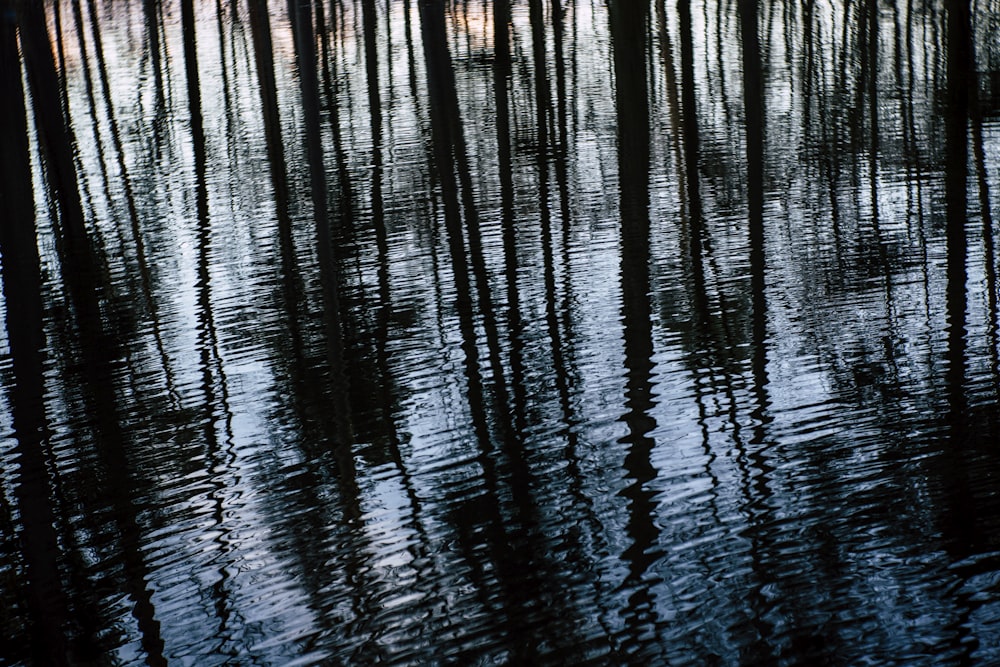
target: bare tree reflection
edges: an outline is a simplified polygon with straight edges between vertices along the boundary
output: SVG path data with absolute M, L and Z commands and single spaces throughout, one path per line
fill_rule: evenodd
M 67 665 L 70 657 L 66 634 L 69 617 L 59 564 L 60 550 L 55 527 L 56 521 L 51 504 L 44 440 L 50 436 L 45 411 L 44 360 L 45 338 L 43 318 L 42 279 L 36 237 L 25 101 L 12 3 L 5 3 L 0 21 L 0 121 L 6 130 L 0 134 L 3 158 L 0 162 L 0 198 L 6 210 L 6 219 L 0 227 L 0 242 L 7 331 L 13 365 L 14 383 L 10 393 L 19 468 L 16 495 L 21 527 L 20 540 L 25 569 L 30 629 L 30 655 L 37 664 Z

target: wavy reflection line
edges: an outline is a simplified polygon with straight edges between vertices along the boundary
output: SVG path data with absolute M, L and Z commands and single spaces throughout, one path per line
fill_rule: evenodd
M 905 67 L 901 62 L 899 78 L 901 112 L 903 128 L 903 156 L 907 179 L 907 237 L 912 234 L 915 220 L 916 243 L 918 247 L 923 291 L 925 340 L 931 340 L 933 327 L 931 307 L 931 280 L 927 238 L 925 233 L 924 170 L 918 139 L 915 114 L 916 64 L 914 60 L 914 11 L 913 0 L 907 0 L 904 43 L 905 49 Z M 898 17 L 898 4 L 894 2 L 894 16 Z M 933 346 L 927 343 L 928 356 L 932 354 Z M 897 24 L 896 31 L 900 30 Z
M 764 219 L 764 129 L 765 115 L 758 6 L 755 0 L 741 0 L 739 5 L 743 68 L 748 221 L 750 256 L 752 322 L 751 326 L 753 395 L 755 403 L 752 413 L 754 423 L 749 444 L 752 448 L 742 447 L 738 463 L 741 473 L 747 523 L 745 533 L 750 541 L 752 566 L 756 580 L 750 600 L 754 615 L 752 622 L 758 633 L 757 650 L 772 658 L 774 648 L 771 642 L 776 629 L 766 618 L 765 611 L 770 605 L 764 590 L 776 580 L 766 561 L 774 548 L 767 530 L 769 508 L 768 502 L 772 494 L 769 484 L 772 467 L 766 457 L 768 438 L 767 425 L 770 421 L 768 386 L 766 267 Z
M 962 432 L 966 408 L 965 387 L 966 374 L 967 298 L 967 263 L 968 243 L 966 227 L 968 210 L 967 193 L 968 142 L 967 125 L 969 117 L 969 73 L 974 71 L 974 59 L 972 49 L 970 6 L 968 0 L 958 0 L 949 6 L 947 13 L 947 113 L 945 119 L 946 140 L 945 195 L 947 265 L 947 283 L 946 288 L 948 380 L 950 406 L 954 416 L 953 426 L 960 442 L 964 436 Z
M 82 68 L 85 94 L 90 121 L 90 127 L 94 146 L 97 156 L 98 169 L 105 198 L 109 205 L 113 202 L 103 141 L 101 142 L 94 91 L 93 78 L 90 70 L 87 44 L 84 38 L 84 30 L 80 4 L 80 0 L 74 0 L 71 4 L 77 43 L 77 47 L 80 51 L 81 60 L 85 64 Z M 64 62 L 64 57 L 62 53 L 64 49 L 62 33 L 60 29 L 57 33 L 59 58 L 60 62 Z M 61 93 L 64 98 L 69 97 L 65 87 L 65 75 L 61 68 L 65 66 L 61 64 L 59 74 L 63 88 Z M 77 174 L 80 181 L 85 180 L 85 172 L 82 167 L 79 156 L 77 156 Z M 86 189 L 81 187 L 84 192 L 84 200 L 89 202 L 90 198 L 86 193 Z
M 1000 387 L 1000 314 L 998 314 L 998 293 L 997 258 L 994 239 L 995 230 L 994 225 L 983 131 L 983 114 L 979 94 L 978 76 L 973 76 L 973 84 L 969 88 L 970 102 L 970 125 L 974 165 L 980 217 L 982 218 L 981 233 L 983 244 L 987 305 L 987 332 L 991 369 L 995 383 Z M 974 53 L 972 59 L 975 64 Z
M 543 2 L 539 0 L 529 4 L 532 49 L 536 143 L 533 157 L 537 174 L 541 250 L 543 267 L 544 319 L 561 418 L 559 436 L 567 441 L 562 456 L 567 465 L 568 484 L 572 501 L 579 506 L 596 542 L 601 543 L 600 528 L 591 502 L 582 488 L 584 482 L 579 450 L 578 416 L 574 414 L 571 383 L 575 373 L 570 371 L 564 351 L 568 333 L 563 331 L 563 319 L 569 319 L 568 313 L 559 309 L 550 179 L 553 161 L 561 194 L 559 202 L 564 234 L 569 232 L 570 220 L 566 167 L 567 135 L 565 101 L 565 75 L 560 45 L 554 48 L 556 75 L 556 106 L 554 110 L 546 44 L 548 40 Z M 520 523 L 530 539 L 531 552 L 551 554 L 535 566 L 540 591 L 537 595 L 547 601 L 547 620 L 572 636 L 585 626 L 583 614 L 590 614 L 559 592 L 570 583 L 561 558 L 554 555 L 548 539 L 541 539 L 545 531 L 545 507 L 536 508 L 547 488 L 544 477 L 533 472 L 526 457 L 515 452 L 509 455 L 512 464 L 511 483 L 520 515 Z M 510 79 L 512 62 L 505 23 L 510 21 L 511 6 L 505 2 L 503 7 L 495 7 L 495 43 L 498 65 L 495 69 L 494 86 L 505 87 Z M 572 555 L 573 562 L 596 565 L 596 560 L 573 530 L 563 534 L 560 547 Z M 598 622 L 606 635 L 596 639 L 602 643 L 610 642 L 611 633 L 607 618 L 609 611 L 602 598 L 599 582 L 595 581 L 593 605 L 600 612 Z M 497 133 L 507 158 L 501 161 L 501 169 L 511 169 L 509 138 L 506 132 L 511 123 L 506 119 Z M 512 182 L 513 173 L 501 176 L 512 190 L 505 198 L 504 220 L 514 219 Z M 561 21 L 561 8 L 553 5 L 552 39 L 558 43 L 563 37 L 556 25 Z M 567 649 L 582 655 L 586 650 L 582 635 L 576 642 L 569 636 L 564 640 Z M 506 240 L 510 257 L 514 254 L 513 229 Z M 524 344 L 517 332 L 512 332 L 512 346 Z M 517 272 L 516 261 L 509 264 L 509 281 Z M 498 105 L 508 103 L 505 95 L 497 94 Z M 563 271 L 569 270 L 568 256 L 564 254 Z M 518 436 L 523 439 L 527 435 L 519 428 Z M 512 350 L 511 366 L 516 366 Z
M 76 330 L 85 342 L 81 345 L 86 351 L 95 338 L 100 338 L 99 348 L 109 356 L 118 350 L 117 340 L 103 334 L 102 297 L 109 292 L 101 277 L 107 274 L 100 247 L 87 230 L 81 197 L 76 144 L 61 87 L 60 77 L 55 68 L 43 7 L 35 3 L 20 3 L 16 14 L 23 61 L 31 96 L 39 150 L 51 208 L 56 251 L 63 287 L 68 297 L 71 315 L 67 329 Z M 80 630 L 80 639 L 73 643 L 86 648 L 96 646 L 100 615 L 83 592 L 86 586 L 75 585 L 82 580 L 78 568 L 69 568 L 69 576 L 74 585 L 69 588 L 73 618 Z M 75 536 L 66 535 L 67 545 L 76 546 Z M 80 555 L 67 549 L 66 557 Z M 56 477 L 54 487 L 62 489 Z
M 163 642 L 151 599 L 152 593 L 146 583 L 149 575 L 139 548 L 141 532 L 130 491 L 137 485 L 130 470 L 124 430 L 115 390 L 114 377 L 120 358 L 119 340 L 123 332 L 101 315 L 102 307 L 100 296 L 111 292 L 106 275 L 93 269 L 100 263 L 88 244 L 73 241 L 66 261 L 70 269 L 63 277 L 75 308 L 79 350 L 81 357 L 80 372 L 86 414 L 91 417 L 86 423 L 94 429 L 96 448 L 102 468 L 97 475 L 110 480 L 109 489 L 124 566 L 126 594 L 133 600 L 132 615 L 136 619 L 149 664 L 163 664 Z M 57 157 L 65 148 L 64 141 L 72 142 L 71 131 L 47 136 L 63 146 L 51 152 Z M 62 194 L 61 207 L 68 201 L 70 217 L 75 214 L 74 194 L 67 192 Z M 40 82 L 52 81 L 48 62 L 43 62 L 40 69 L 44 72 Z M 64 185 L 72 185 L 73 173 L 68 169 L 62 176 Z M 88 631 L 95 618 L 82 622 Z
M 341 119 L 340 85 L 339 81 L 341 77 L 337 68 L 339 62 L 333 52 L 330 41 L 332 33 L 343 35 L 343 8 L 339 2 L 331 1 L 329 5 L 331 14 L 327 22 L 323 0 L 315 0 L 316 30 L 319 36 L 319 59 L 325 103 L 332 140 L 332 146 L 336 165 L 337 181 L 339 185 L 339 199 L 344 212 L 350 210 L 354 201 L 354 194 L 347 163 Z M 342 232 L 352 232 L 350 225 L 346 225 Z M 339 17 L 341 20 L 340 31 L 336 23 Z M 342 217 L 349 223 L 346 213 Z M 296 19 L 293 12 L 293 28 Z M 307 4 L 308 0 L 301 0 Z
M 540 599 L 545 599 L 551 622 L 568 619 L 563 601 L 556 593 L 554 564 L 539 556 L 548 550 L 538 530 L 539 518 L 533 491 L 538 485 L 523 451 L 523 435 L 518 426 L 511 424 L 498 365 L 499 356 L 496 323 L 482 289 L 488 287 L 482 263 L 478 224 L 470 199 L 471 190 L 464 146 L 456 130 L 458 113 L 451 62 L 444 33 L 443 3 L 421 2 L 420 9 L 427 68 L 435 164 L 444 202 L 444 211 L 465 356 L 467 399 L 480 451 L 477 460 L 482 470 L 482 494 L 476 499 L 463 501 L 480 511 L 478 517 L 465 506 L 454 513 L 464 557 L 472 567 L 478 594 L 483 605 L 503 617 L 495 622 L 497 629 L 508 628 L 523 636 L 533 636 L 534 628 L 525 624 Z M 476 279 L 479 305 L 491 358 L 497 409 L 488 409 L 478 362 L 478 345 L 473 319 L 473 297 L 469 280 L 470 267 Z M 536 638 L 526 641 L 504 642 L 519 660 L 537 660 L 541 644 Z M 469 264 L 462 238 L 462 212 L 469 241 Z M 535 573 L 526 576 L 525 566 L 530 562 Z M 493 437 L 498 437 L 501 449 L 495 447 Z M 505 499 L 510 497 L 512 508 L 508 509 Z M 521 352 L 512 349 L 512 360 Z
M 92 274 L 98 269 L 92 241 L 86 229 L 85 218 L 81 201 L 74 155 L 75 138 L 66 119 L 57 75 L 47 32 L 44 9 L 36 3 L 20 3 L 18 15 L 18 31 L 27 78 L 33 102 L 32 107 L 40 136 L 39 146 L 46 169 L 45 173 L 52 197 L 58 208 L 57 249 L 64 264 L 63 271 L 69 274 Z M 68 279 L 67 285 L 72 292 L 73 281 Z M 93 314 L 80 312 L 82 318 Z M 86 303 L 81 300 L 80 308 Z
M 179 399 L 163 338 L 158 306 L 153 295 L 152 278 L 146 253 L 146 246 L 140 220 L 132 178 L 127 167 L 125 152 L 113 103 L 103 44 L 94 0 L 88 0 L 88 12 L 96 62 L 111 138 L 128 213 L 130 238 L 136 254 L 136 262 L 139 272 L 141 294 L 152 324 L 152 332 L 168 394 L 173 408 L 179 408 Z M 83 31 L 79 0 L 73 0 L 74 14 L 77 25 L 79 43 L 83 49 Z M 103 165 L 103 151 L 100 140 L 97 136 L 97 121 L 95 116 L 95 139 L 102 156 L 102 171 L 107 179 L 106 170 Z M 108 202 L 113 201 L 108 190 Z
M 201 102 L 193 5 L 191 0 L 181 0 L 182 22 L 184 29 L 184 57 L 195 168 L 198 258 L 197 263 L 197 344 L 200 350 L 201 387 L 204 398 L 202 423 L 211 489 L 208 493 L 216 534 L 213 540 L 219 547 L 220 554 L 215 558 L 223 563 L 218 570 L 218 577 L 211 584 L 211 594 L 219 624 L 215 637 L 219 643 L 215 650 L 221 650 L 230 641 L 235 630 L 233 617 L 238 613 L 227 586 L 229 575 L 225 559 L 231 553 L 233 541 L 225 524 L 226 483 L 222 476 L 235 476 L 235 447 L 231 425 L 233 418 L 229 404 L 212 304 L 210 263 L 211 231 L 206 177 L 207 161 Z M 219 416 L 217 409 L 221 412 L 226 444 L 223 452 L 216 429 Z M 216 382 L 220 389 L 220 396 L 216 397 Z
M 371 191 L 372 224 L 375 232 L 378 252 L 378 299 L 376 345 L 376 362 L 379 374 L 382 419 L 388 434 L 388 446 L 390 457 L 397 471 L 408 502 L 411 526 L 419 541 L 415 544 L 409 541 L 407 547 L 416 563 L 428 561 L 431 551 L 431 539 L 424 526 L 424 510 L 400 448 L 402 439 L 396 425 L 395 408 L 395 380 L 392 373 L 391 360 L 387 347 L 389 341 L 392 304 L 390 277 L 390 254 L 385 216 L 383 194 L 382 117 L 383 111 L 381 99 L 377 42 L 378 38 L 376 10 L 374 0 L 362 0 L 362 10 L 373 161 Z
M 480 453 L 477 459 L 482 469 L 486 498 L 480 513 L 461 506 L 454 512 L 463 558 L 469 563 L 476 593 L 485 609 L 503 614 L 506 623 L 514 617 L 505 607 L 491 610 L 493 598 L 489 591 L 488 567 L 481 563 L 474 546 L 477 530 L 470 522 L 485 524 L 492 546 L 506 542 L 494 536 L 502 527 L 499 511 L 494 447 L 486 413 L 485 391 L 479 369 L 479 352 L 473 319 L 472 291 L 462 231 L 461 208 L 455 171 L 456 166 L 447 114 L 455 112 L 446 93 L 447 83 L 441 80 L 453 75 L 445 34 L 443 2 L 431 0 L 419 0 L 418 5 L 427 79 L 433 166 L 443 202 L 446 238 L 456 295 L 456 304 L 464 359 L 466 383 L 466 399 Z M 440 322 L 441 332 L 446 331 Z
M 357 497 L 356 475 L 351 449 L 353 433 L 348 381 L 345 369 L 345 345 L 339 289 L 340 278 L 333 226 L 329 213 L 321 134 L 315 44 L 311 7 L 308 0 L 289 0 L 288 7 L 292 26 L 305 124 L 303 140 L 309 168 L 315 238 L 320 275 L 332 405 L 337 426 L 336 459 L 349 497 Z
M 626 411 L 621 418 L 629 432 L 620 441 L 627 446 L 623 464 L 627 484 L 620 493 L 628 502 L 627 532 L 632 542 L 620 556 L 629 568 L 620 590 L 628 595 L 626 606 L 619 612 L 626 625 L 623 650 L 627 653 L 653 650 L 642 638 L 658 627 L 659 615 L 654 589 L 663 578 L 649 569 L 664 553 L 658 542 L 660 530 L 654 519 L 658 503 L 650 484 L 658 474 L 650 459 L 657 442 L 649 434 L 658 426 L 651 410 L 655 407 L 652 314 L 649 296 L 650 288 L 649 150 L 650 132 L 645 31 L 649 9 L 645 4 L 633 5 L 619 0 L 610 3 L 609 16 L 615 84 L 615 104 L 618 123 L 618 155 L 621 234 L 621 287 L 626 379 Z
M 0 193 L 6 210 L 4 223 L 0 227 L 0 265 L 2 272 L 7 337 L 14 377 L 9 387 L 18 469 L 14 491 L 20 526 L 20 554 L 24 567 L 29 623 L 28 651 L 38 664 L 65 665 L 69 663 L 66 627 L 69 611 L 59 569 L 60 550 L 48 479 L 49 462 L 44 451 L 44 441 L 50 431 L 45 410 L 44 350 L 45 346 L 41 267 L 36 238 L 36 223 L 28 139 L 27 115 L 17 37 L 18 19 L 6 12 L 0 19 L 0 122 L 5 129 L 0 135 L 0 148 L 4 157 L 0 162 Z
M 980 526 L 978 506 L 972 478 L 974 470 L 972 465 L 976 435 L 968 399 L 968 271 L 967 264 L 969 211 L 968 207 L 969 121 L 973 113 L 971 96 L 978 93 L 978 86 L 971 84 L 975 79 L 975 60 L 970 0 L 957 0 L 946 7 L 946 68 L 945 161 L 944 170 L 947 267 L 945 304 L 947 333 L 946 376 L 948 401 L 949 441 L 942 458 L 941 472 L 946 486 L 945 509 L 941 518 L 942 530 L 949 542 L 948 546 L 957 561 L 991 549 Z M 970 625 L 963 621 L 971 615 L 971 600 L 964 600 L 965 608 L 956 609 L 957 618 L 951 624 L 952 644 L 961 650 L 961 664 L 969 664 L 976 646 Z
M 609 551 L 603 525 L 597 514 L 593 499 L 585 488 L 586 476 L 581 448 L 580 427 L 584 420 L 574 402 L 580 374 L 573 355 L 574 339 L 573 322 L 574 296 L 570 255 L 572 246 L 572 213 L 568 168 L 571 141 L 567 109 L 567 67 L 563 43 L 566 39 L 563 22 L 566 11 L 559 0 L 552 0 L 552 35 L 555 71 L 556 102 L 555 129 L 547 145 L 539 142 L 537 156 L 544 221 L 541 240 L 543 256 L 547 328 L 565 441 L 563 458 L 566 462 L 569 491 L 573 502 L 581 509 L 584 523 L 589 527 L 589 539 L 596 549 L 591 552 L 580 538 L 571 539 L 567 536 L 566 541 L 575 561 L 599 569 L 598 554 L 607 556 Z M 563 280 L 557 285 L 555 273 L 556 239 L 548 209 L 548 166 L 546 157 L 554 154 L 554 168 L 559 205 L 560 227 L 559 256 Z M 605 585 L 599 577 L 591 581 L 594 596 L 591 602 L 598 611 L 597 621 L 605 635 L 599 639 L 613 651 L 613 632 L 609 618 L 611 611 L 605 597 Z M 575 42 L 570 45 L 574 57 L 578 46 Z
M 59 85 L 60 101 L 63 107 L 63 116 L 68 119 L 68 126 L 72 128 L 72 116 L 69 106 L 69 92 L 67 86 L 65 44 L 65 36 L 62 26 L 60 3 L 56 1 L 53 5 L 53 24 L 55 36 L 54 44 L 56 53 L 55 63 L 57 80 Z M 73 156 L 80 196 L 92 215 L 94 206 L 90 190 L 89 180 L 83 165 L 83 159 L 80 151 L 76 151 Z M 50 198 L 53 202 L 57 198 L 50 183 Z M 97 152 L 102 154 L 103 148 L 98 140 Z M 96 137 L 96 119 L 93 123 Z M 98 166 L 103 169 L 104 165 L 103 160 Z M 72 143 L 76 144 L 74 136 Z M 89 75 L 89 70 L 84 73 Z M 106 169 L 104 169 L 105 176 L 106 180 Z

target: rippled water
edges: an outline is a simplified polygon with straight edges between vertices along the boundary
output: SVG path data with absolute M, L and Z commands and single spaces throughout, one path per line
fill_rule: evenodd
M 56 0 L 3 13 L 3 338 L 0 379 L 0 663 L 153 665 L 446 664 L 997 664 L 1000 660 L 1000 436 L 996 194 L 1000 186 L 1000 10 L 996 2 L 722 2 L 342 0 L 326 3 Z

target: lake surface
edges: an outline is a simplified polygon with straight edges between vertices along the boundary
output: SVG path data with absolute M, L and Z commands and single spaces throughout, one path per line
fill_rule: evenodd
M 174 1 L 53 0 L 2 13 L 3 323 L 0 362 L 0 665 L 596 664 L 687 665 L 984 665 L 1000 663 L 1000 338 L 997 277 L 1000 174 L 1000 6 L 994 0 L 828 2 L 505 0 Z

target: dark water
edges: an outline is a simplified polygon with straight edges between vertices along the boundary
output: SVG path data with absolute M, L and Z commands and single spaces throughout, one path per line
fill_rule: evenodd
M 1000 353 L 997 228 L 1000 181 L 1000 6 L 993 0 L 832 2 L 505 0 L 174 1 L 62 0 L 2 5 L 2 234 L 4 317 L 0 379 L 0 664 L 190 665 L 423 664 L 924 665 L 1000 664 Z

